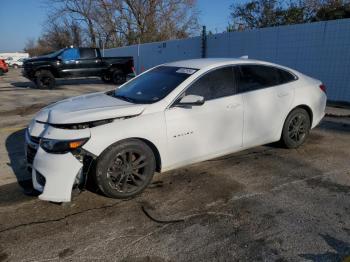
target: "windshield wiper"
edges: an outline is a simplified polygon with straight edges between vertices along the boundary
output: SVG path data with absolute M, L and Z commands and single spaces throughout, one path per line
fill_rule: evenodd
M 129 97 L 121 95 L 118 95 L 114 94 L 114 97 L 117 98 L 118 98 L 131 103 L 135 103 L 135 100 Z

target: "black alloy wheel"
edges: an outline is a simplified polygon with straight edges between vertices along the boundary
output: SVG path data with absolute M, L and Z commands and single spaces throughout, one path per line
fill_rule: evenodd
M 141 141 L 133 139 L 113 146 L 103 154 L 97 162 L 96 173 L 96 181 L 98 186 L 105 195 L 115 198 L 126 198 L 134 196 L 144 190 L 151 181 L 155 170 L 155 158 L 151 149 Z
M 297 143 L 298 143 L 304 139 L 307 133 L 306 126 L 306 117 L 303 115 L 297 115 L 290 121 L 288 129 L 288 134 L 290 138 L 291 139 Z
M 101 75 L 101 80 L 105 83 L 112 83 L 112 78 L 111 73 L 103 73 L 102 77 Z
M 41 70 L 43 71 L 38 71 L 35 75 L 35 80 L 36 86 L 40 89 L 53 89 L 55 86 L 55 79 L 51 72 L 46 70 Z
M 297 108 L 290 113 L 287 118 L 284 124 L 281 140 L 287 148 L 296 148 L 304 143 L 309 133 L 311 125 L 310 121 L 310 117 L 306 110 L 302 108 Z
M 126 75 L 120 70 L 114 70 L 112 76 L 112 80 L 114 84 L 120 85 L 126 82 Z

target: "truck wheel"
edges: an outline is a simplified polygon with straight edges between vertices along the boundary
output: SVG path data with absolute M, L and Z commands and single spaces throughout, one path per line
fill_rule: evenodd
M 152 180 L 155 170 L 156 164 L 155 157 L 150 147 L 141 141 L 136 139 L 132 139 L 113 145 L 103 153 L 98 159 L 96 165 L 95 181 L 97 185 L 106 196 L 114 198 L 130 198 L 142 192 Z
M 40 89 L 53 89 L 55 86 L 55 79 L 53 75 L 50 71 L 46 70 L 41 70 L 35 73 L 35 82 L 36 86 Z
M 101 80 L 105 83 L 112 83 L 112 77 L 110 73 L 105 73 L 101 76 Z
M 112 79 L 113 83 L 118 85 L 122 84 L 126 82 L 126 77 L 124 73 L 120 70 L 116 69 L 118 70 L 114 70 L 112 74 Z

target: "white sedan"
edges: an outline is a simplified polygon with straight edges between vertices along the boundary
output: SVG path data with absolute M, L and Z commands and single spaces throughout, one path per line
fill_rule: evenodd
M 90 94 L 67 99 L 48 106 L 40 111 L 31 122 L 26 133 L 26 150 L 28 166 L 32 173 L 33 185 L 35 189 L 42 192 L 39 199 L 58 202 L 71 201 L 72 187 L 84 185 L 88 177 L 93 179 L 103 193 L 107 196 L 115 198 L 129 198 L 143 191 L 151 181 L 154 173 L 167 171 L 194 163 L 214 158 L 260 145 L 281 140 L 287 148 L 296 148 L 305 142 L 311 128 L 315 127 L 324 116 L 326 101 L 325 87 L 321 82 L 289 68 L 265 62 L 246 59 L 195 59 L 164 64 L 151 69 L 112 91 Z

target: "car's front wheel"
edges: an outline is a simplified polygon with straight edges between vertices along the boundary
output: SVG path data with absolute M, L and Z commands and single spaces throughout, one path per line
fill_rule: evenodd
M 142 192 L 152 180 L 155 170 L 156 164 L 153 152 L 149 146 L 141 141 L 136 139 L 132 139 L 113 145 L 109 148 L 98 158 L 96 168 L 95 181 L 100 190 L 107 196 L 114 198 L 130 198 Z
M 311 125 L 310 121 L 310 117 L 308 113 L 305 109 L 301 108 L 296 108 L 289 114 L 284 124 L 283 129 L 282 135 L 281 139 L 284 145 L 288 148 L 296 148 L 304 143 L 309 133 Z
M 53 89 L 55 86 L 55 79 L 53 75 L 50 71 L 46 70 L 41 70 L 35 73 L 35 82 L 36 86 L 40 89 Z

